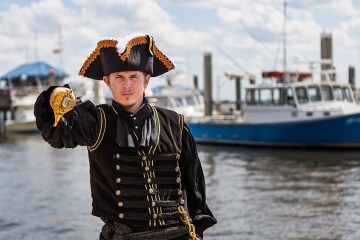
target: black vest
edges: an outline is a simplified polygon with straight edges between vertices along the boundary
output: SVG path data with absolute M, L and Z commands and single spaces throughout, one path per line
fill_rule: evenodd
M 184 122 L 183 116 L 169 110 L 152 107 L 153 115 L 158 134 L 156 142 L 147 148 L 122 148 L 116 145 L 116 133 L 117 113 L 110 105 L 100 105 L 100 131 L 96 143 L 88 148 L 90 167 L 91 190 L 93 202 L 93 215 L 106 218 L 132 226 L 143 227 L 155 227 L 173 225 L 178 225 L 180 221 L 180 214 L 177 207 L 184 205 L 183 190 L 181 186 L 181 175 L 179 165 L 179 161 L 182 147 L 181 138 Z

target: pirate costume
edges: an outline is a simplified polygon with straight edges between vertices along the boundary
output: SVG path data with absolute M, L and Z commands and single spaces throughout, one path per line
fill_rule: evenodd
M 50 95 L 55 86 L 40 94 L 35 104 L 36 123 L 45 141 L 55 148 L 73 148 L 79 145 L 87 146 L 90 166 L 90 178 L 93 210 L 92 214 L 101 218 L 105 223 L 100 234 L 100 239 L 112 240 L 129 239 L 201 239 L 204 230 L 217 223 L 206 203 L 205 180 L 193 137 L 182 116 L 173 111 L 148 105 L 148 100 L 144 97 L 142 106 L 135 114 L 127 111 L 122 105 L 113 100 L 111 104 L 95 105 L 89 101 L 76 105 L 64 115 L 54 128 L 54 112 L 49 103 Z M 122 53 L 118 53 L 117 40 L 101 40 L 81 68 L 80 75 L 97 80 L 99 80 L 113 72 L 130 71 L 143 71 L 154 77 L 174 69 L 174 65 L 156 46 L 152 38 L 146 35 L 131 39 Z

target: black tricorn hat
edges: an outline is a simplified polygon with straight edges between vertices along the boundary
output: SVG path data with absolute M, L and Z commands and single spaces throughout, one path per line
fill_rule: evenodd
M 80 70 L 79 75 L 96 80 L 102 80 L 104 75 L 106 76 L 113 72 L 130 71 L 143 71 L 147 73 L 152 77 L 155 77 L 165 73 L 175 68 L 174 65 L 169 58 L 164 55 L 156 46 L 152 36 L 147 35 L 135 37 L 128 41 L 125 50 L 121 53 L 119 53 L 117 48 L 118 40 L 110 39 L 99 40 L 96 48 L 86 60 Z

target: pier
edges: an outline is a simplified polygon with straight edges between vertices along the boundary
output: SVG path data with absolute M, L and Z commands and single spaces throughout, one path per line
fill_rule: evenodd
M 5 122 L 7 119 L 7 111 L 10 111 L 11 107 L 11 103 L 10 90 L 7 88 L 3 89 L 0 89 L 0 136 L 4 135 L 5 131 Z

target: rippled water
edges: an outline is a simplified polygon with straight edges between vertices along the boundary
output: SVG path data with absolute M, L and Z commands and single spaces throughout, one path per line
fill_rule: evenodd
M 252 148 L 199 145 L 199 156 L 202 162 L 206 178 L 208 203 L 219 223 L 205 232 L 205 240 L 237 239 L 350 239 L 360 239 L 360 151 L 335 151 L 291 149 Z M 82 147 L 69 150 L 61 150 L 53 149 L 38 136 L 11 136 L 0 144 L 0 240 L 24 239 L 29 240 L 61 239 L 84 240 L 97 239 L 102 223 L 98 218 L 91 216 L 91 205 L 88 166 L 86 149 Z

